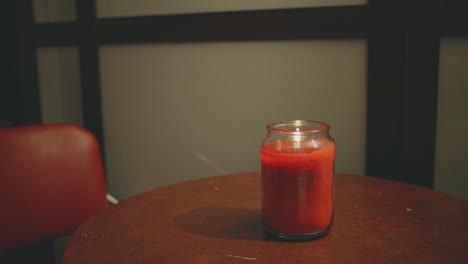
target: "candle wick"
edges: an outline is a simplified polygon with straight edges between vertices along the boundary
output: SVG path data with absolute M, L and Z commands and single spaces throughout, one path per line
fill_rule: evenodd
M 298 134 L 294 136 L 294 148 L 298 154 L 300 147 L 300 135 Z M 294 130 L 297 132 L 300 132 L 300 129 L 298 127 Z

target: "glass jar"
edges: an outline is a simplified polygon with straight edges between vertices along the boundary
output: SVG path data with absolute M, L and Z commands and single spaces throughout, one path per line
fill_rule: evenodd
M 325 236 L 329 231 L 333 221 L 334 199 L 334 165 L 336 149 L 333 138 L 329 134 L 330 125 L 318 121 L 298 120 L 275 122 L 267 126 L 268 133 L 261 146 L 261 153 L 263 201 L 263 219 L 265 231 L 274 237 L 285 240 L 292 240 L 296 241 L 314 239 Z

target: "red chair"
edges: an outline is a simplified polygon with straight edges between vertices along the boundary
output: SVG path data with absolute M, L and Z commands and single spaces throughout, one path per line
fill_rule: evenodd
M 87 130 L 72 124 L 50 124 L 12 128 L 6 128 L 0 129 L 0 254 L 40 241 L 47 240 L 72 233 L 83 221 L 108 207 L 103 169 L 98 144 L 94 136 Z

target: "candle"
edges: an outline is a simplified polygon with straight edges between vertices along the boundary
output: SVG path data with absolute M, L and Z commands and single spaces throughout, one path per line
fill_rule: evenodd
M 335 145 L 328 133 L 328 125 L 313 121 L 287 121 L 280 124 L 294 122 L 287 127 L 284 125 L 279 128 L 275 128 L 278 124 L 269 125 L 269 136 L 265 139 L 261 149 L 263 200 L 263 211 L 264 223 L 266 231 L 279 238 L 297 240 L 317 238 L 326 234 L 331 225 L 333 214 L 333 198 Z M 312 127 L 308 122 L 314 122 Z

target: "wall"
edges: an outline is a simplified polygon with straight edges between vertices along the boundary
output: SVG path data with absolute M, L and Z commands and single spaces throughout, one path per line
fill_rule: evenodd
M 38 75 L 40 91 L 40 100 L 43 123 L 49 123 L 66 121 L 81 125 L 83 125 L 82 112 L 81 92 L 79 68 L 79 62 L 78 49 L 75 47 L 69 47 L 65 48 L 41 48 L 37 50 L 38 66 Z
M 35 21 L 39 23 L 43 23 L 59 21 L 72 21 L 76 20 L 76 0 L 33 0 L 33 13 Z
M 365 40 L 314 40 L 310 41 L 244 42 L 165 44 L 117 46 L 104 46 L 99 49 L 108 180 L 109 192 L 122 199 L 152 188 L 195 178 L 231 173 L 259 170 L 259 148 L 267 123 L 282 119 L 317 119 L 329 122 L 332 126 L 332 134 L 338 142 L 337 171 L 364 174 L 367 51 Z M 66 121 L 83 123 L 79 114 L 79 63 L 74 48 L 39 49 L 41 100 L 45 122 Z M 132 1 L 131 9 L 126 1 L 97 0 L 98 16 L 116 16 L 224 11 L 229 10 L 262 9 L 332 5 L 349 5 L 366 3 L 361 0 L 322 1 L 318 0 L 282 1 L 223 1 L 205 0 L 182 5 L 180 1 Z M 35 0 L 42 9 L 36 11 L 36 20 L 41 22 L 75 19 L 68 10 L 75 10 L 75 1 L 67 0 L 68 8 L 51 0 Z
M 467 72 L 468 66 L 468 38 L 447 38 L 441 40 L 440 51 L 440 66 L 439 79 L 438 102 L 437 127 L 435 175 L 435 189 L 460 197 L 468 201 L 468 76 Z
M 366 44 L 364 40 L 346 41 L 304 41 L 164 44 L 103 47 L 100 52 L 105 137 L 110 190 L 119 197 L 127 197 L 148 189 L 185 180 L 207 176 L 259 170 L 259 146 L 266 133 L 265 126 L 269 122 L 287 119 L 319 119 L 330 123 L 339 148 L 336 163 L 337 171 L 364 174 L 366 103 Z
M 356 5 L 361 4 L 366 4 L 368 0 L 292 0 L 288 1 L 280 0 L 201 0 L 194 1 L 180 0 L 159 0 L 155 1 L 145 0 L 135 0 L 131 1 L 121 0 L 97 0 L 97 17 L 114 17 L 137 16 L 163 14 L 197 13 L 206 12 L 234 11 L 245 10 L 271 9 L 280 8 L 292 8 L 307 7 L 330 6 Z

